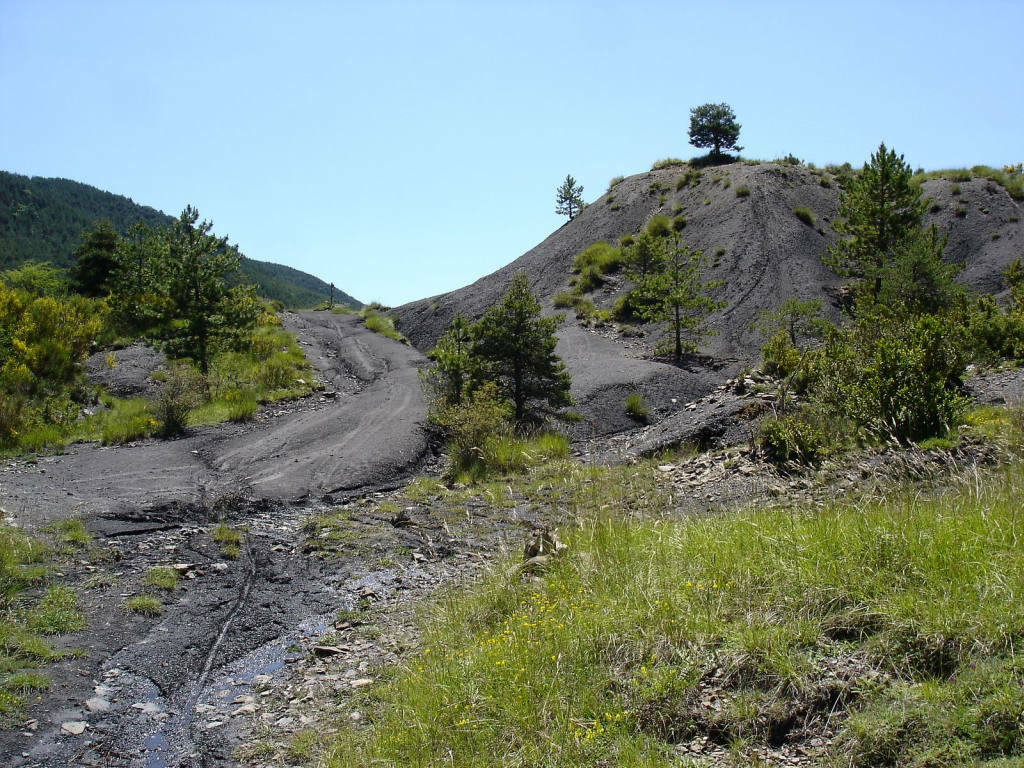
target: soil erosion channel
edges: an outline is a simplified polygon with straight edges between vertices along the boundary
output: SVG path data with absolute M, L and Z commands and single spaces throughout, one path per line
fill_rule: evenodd
M 5 517 L 31 531 L 52 520 L 81 516 L 109 556 L 99 567 L 82 562 L 84 573 L 69 576 L 89 617 L 89 629 L 68 639 L 68 646 L 85 649 L 85 656 L 57 664 L 52 671 L 53 685 L 22 731 L 0 732 L 0 763 L 24 766 L 200 766 L 230 764 L 232 714 L 245 709 L 252 679 L 281 667 L 297 639 L 321 631 L 330 614 L 346 606 L 376 574 L 357 558 L 329 573 L 301 550 L 301 522 L 307 515 L 333 501 L 399 485 L 424 462 L 428 447 L 420 426 L 426 414 L 416 373 L 425 358 L 414 349 L 366 330 L 355 316 L 313 312 L 285 316 L 285 326 L 296 332 L 326 389 L 300 401 L 271 405 L 253 423 L 196 429 L 182 439 L 105 448 L 91 444 L 76 445 L 63 455 L 8 463 L 0 474 Z M 151 566 L 174 564 L 183 584 L 169 597 L 163 615 L 156 621 L 125 613 L 121 606 Z M 229 559 L 210 537 L 211 524 L 219 519 L 246 526 L 240 557 Z M 102 590 L 82 587 L 101 570 L 114 586 Z

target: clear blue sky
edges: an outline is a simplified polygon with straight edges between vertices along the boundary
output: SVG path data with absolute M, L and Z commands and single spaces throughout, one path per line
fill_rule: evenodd
M 611 177 L 645 171 L 657 158 L 698 154 L 686 141 L 690 108 L 705 102 L 729 102 L 738 115 L 745 157 L 771 158 L 790 153 L 819 164 L 849 161 L 859 166 L 883 139 L 917 168 L 1002 164 L 1024 160 L 1024 59 L 1021 54 L 1024 2 L 1001 2 L 630 2 L 257 2 L 0 0 L 0 169 L 29 175 L 70 177 L 177 215 L 190 202 L 253 258 L 283 263 L 311 272 L 363 300 L 397 304 L 459 287 L 512 260 L 562 224 L 554 212 L 554 190 L 569 172 L 583 185 L 588 202 L 603 193 Z

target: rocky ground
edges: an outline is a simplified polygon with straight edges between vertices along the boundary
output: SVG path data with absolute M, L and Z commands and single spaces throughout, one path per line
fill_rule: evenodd
M 0 470 L 4 517 L 32 531 L 47 521 L 76 516 L 85 519 L 94 543 L 60 562 L 60 578 L 75 588 L 88 618 L 88 628 L 61 641 L 83 652 L 50 668 L 53 686 L 14 729 L 0 732 L 0 752 L 11 766 L 268 766 L 303 762 L 333 729 L 361 725 L 360 697 L 418 644 L 416 615 L 444 589 L 473 578 L 494 558 L 518 552 L 534 526 L 565 523 L 566 507 L 557 503 L 539 505 L 517 498 L 446 497 L 434 492 L 438 465 L 419 426 L 424 413 L 415 371 L 424 358 L 411 348 L 367 332 L 350 316 L 308 313 L 288 317 L 318 371 L 324 389 L 306 399 L 263 407 L 254 423 L 197 430 L 184 439 L 111 448 L 76 445 L 67 454 L 7 462 Z M 647 425 L 616 412 L 603 434 L 579 435 L 573 445 L 580 463 L 622 463 L 657 454 L 652 471 L 671 496 L 671 514 L 709 514 L 757 499 L 821 500 L 879 478 L 939 476 L 953 464 L 994 462 L 993 449 L 968 443 L 959 456 L 941 452 L 870 451 L 809 473 L 766 466 L 747 450 L 755 418 L 773 405 L 769 382 L 756 375 L 728 379 L 703 361 L 692 361 L 703 385 L 691 391 L 667 382 Z M 627 387 L 643 350 L 608 350 L 599 332 L 578 328 L 562 338 L 579 362 L 579 388 Z M 971 389 L 982 402 L 1018 402 L 1024 394 L 1024 376 L 1015 369 L 971 378 Z M 122 368 L 108 383 L 129 392 L 144 391 L 147 370 L 161 361 L 146 350 L 124 352 L 125 366 L 95 365 L 97 374 Z M 150 618 L 126 611 L 125 602 L 143 593 L 159 597 L 162 614 Z M 170 567 L 180 576 L 177 588 L 163 590 L 144 584 L 150 567 Z M 215 538 L 221 524 L 241 535 L 237 555 Z M 804 758 L 780 753 L 781 763 Z

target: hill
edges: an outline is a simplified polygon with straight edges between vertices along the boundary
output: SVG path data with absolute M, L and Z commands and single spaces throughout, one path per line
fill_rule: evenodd
M 533 290 L 551 311 L 553 295 L 568 289 L 574 255 L 598 240 L 616 243 L 622 236 L 639 232 L 653 215 L 685 216 L 684 239 L 709 257 L 708 278 L 724 282 L 716 297 L 726 305 L 709 319 L 715 332 L 701 348 L 711 359 L 694 359 L 682 368 L 643 358 L 645 346 L 610 329 L 589 329 L 569 315 L 560 328 L 560 351 L 573 377 L 573 394 L 587 422 L 580 428 L 595 435 L 616 432 L 630 425 L 622 404 L 629 391 L 639 391 L 662 416 L 681 410 L 687 403 L 709 394 L 727 375 L 757 361 L 762 338 L 749 327 L 760 309 L 773 308 L 789 297 L 824 298 L 828 311 L 839 316 L 832 299 L 841 282 L 821 261 L 821 256 L 836 237 L 829 225 L 837 213 L 842 169 L 832 172 L 784 163 L 739 162 L 696 170 L 685 163 L 630 176 L 622 180 L 534 248 L 500 270 L 456 291 L 403 305 L 395 309 L 396 325 L 419 349 L 428 350 L 449 325 L 456 311 L 475 319 L 502 296 L 515 272 L 525 272 Z M 1019 203 L 998 183 L 981 177 L 963 181 L 929 179 L 923 183 L 924 194 L 933 200 L 925 221 L 948 235 L 947 258 L 965 263 L 960 280 L 979 291 L 1000 291 L 1002 270 L 1023 251 L 1024 233 Z M 629 284 L 615 275 L 589 296 L 598 308 L 609 308 Z M 805 223 L 794 211 L 799 207 L 813 212 L 813 224 Z
M 27 261 L 46 261 L 60 267 L 69 267 L 74 261 L 73 253 L 83 231 L 92 227 L 96 220 L 109 219 L 118 232 L 125 232 L 132 224 L 141 221 L 154 226 L 168 225 L 173 218 L 153 208 L 136 203 L 130 198 L 103 191 L 89 185 L 67 179 L 31 177 L 0 171 L 0 268 L 11 268 Z M 330 298 L 329 284 L 307 273 L 282 265 L 243 258 L 241 272 L 245 281 L 256 284 L 262 297 L 282 301 L 288 308 L 309 307 Z M 359 309 L 362 303 L 335 288 L 335 300 Z

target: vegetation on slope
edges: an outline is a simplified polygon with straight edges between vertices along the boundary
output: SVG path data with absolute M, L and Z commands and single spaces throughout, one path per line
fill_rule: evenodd
M 821 763 L 852 766 L 998 764 L 1024 756 L 1019 717 L 1024 705 L 1019 646 L 1024 630 L 1018 605 L 1024 594 L 1024 564 L 1017 552 L 1024 521 L 1017 508 L 1024 488 L 1024 467 L 1016 463 L 981 480 L 954 481 L 948 489 L 923 494 L 917 489 L 838 501 L 825 507 L 757 506 L 712 519 L 666 520 L 667 495 L 657 487 L 652 466 L 607 469 L 561 464 L 530 480 L 531 503 L 557 499 L 579 523 L 567 537 L 568 553 L 538 579 L 519 579 L 500 567 L 478 587 L 453 593 L 431 617 L 423 650 L 368 699 L 373 726 L 341 735 L 330 765 L 663 765 L 678 745 L 702 739 L 731 752 L 733 764 L 748 765 L 769 749 L 806 749 Z
M 67 652 L 56 650 L 46 641 L 46 637 L 75 631 L 84 627 L 84 619 L 78 608 L 76 595 L 72 590 L 52 581 L 51 561 L 62 555 L 82 556 L 82 551 L 89 548 L 90 540 L 79 520 L 67 520 L 50 528 L 55 544 L 49 544 L 5 524 L 0 524 L 0 727 L 12 724 L 21 710 L 51 684 L 39 667 L 67 656 Z

